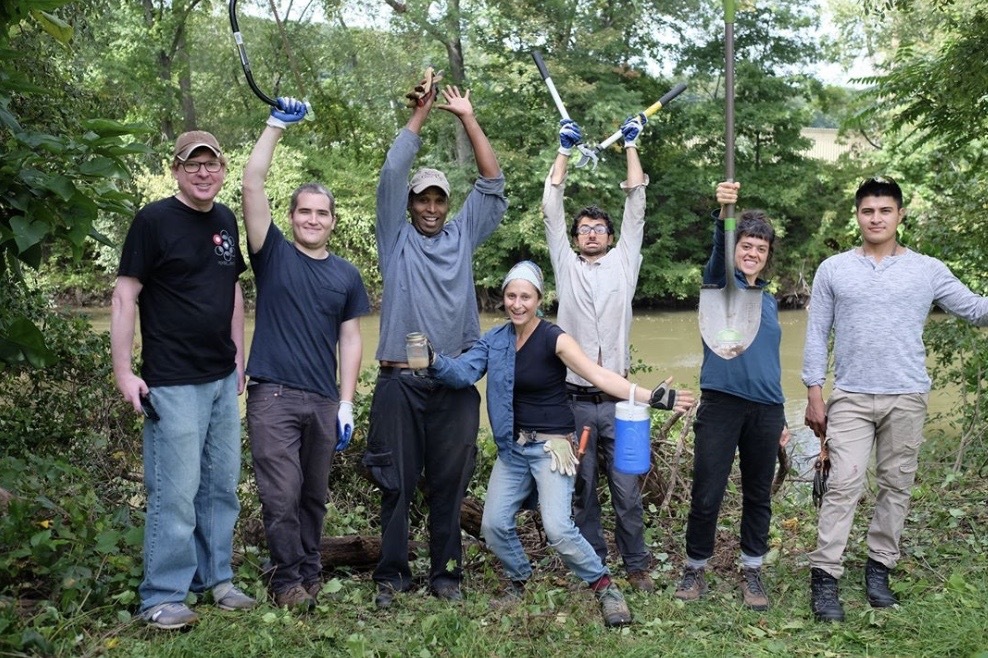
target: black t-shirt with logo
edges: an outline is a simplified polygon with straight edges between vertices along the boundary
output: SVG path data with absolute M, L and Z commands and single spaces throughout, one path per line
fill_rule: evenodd
M 140 314 L 143 365 L 141 374 L 149 386 L 185 385 L 212 382 L 227 376 L 235 367 L 236 348 L 231 333 L 236 280 L 247 267 L 240 250 L 236 218 L 228 207 L 217 203 L 207 212 L 196 211 L 173 196 L 147 205 L 137 213 L 124 243 L 118 275 L 137 278 L 143 286 L 138 299 Z

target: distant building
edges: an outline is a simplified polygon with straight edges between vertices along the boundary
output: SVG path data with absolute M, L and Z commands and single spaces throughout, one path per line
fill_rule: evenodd
M 833 162 L 846 153 L 861 153 L 875 149 L 866 139 L 856 135 L 850 135 L 838 136 L 838 130 L 829 128 L 804 128 L 800 131 L 802 136 L 812 141 L 812 145 L 805 153 L 808 157 Z

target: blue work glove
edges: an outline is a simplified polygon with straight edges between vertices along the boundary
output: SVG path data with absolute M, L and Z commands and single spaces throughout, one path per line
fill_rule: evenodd
M 558 153 L 565 155 L 570 155 L 572 148 L 582 141 L 582 133 L 578 124 L 571 119 L 561 119 L 559 133 L 560 147 Z
M 637 148 L 636 141 L 647 122 L 647 118 L 643 113 L 639 113 L 625 120 L 620 129 L 624 140 L 624 148 Z
M 351 401 L 341 401 L 339 407 L 337 422 L 337 428 L 338 440 L 334 450 L 340 452 L 347 448 L 352 438 L 354 424 L 353 405 Z
M 266 124 L 275 128 L 285 129 L 288 124 L 296 123 L 303 120 L 307 111 L 306 103 L 291 97 L 280 97 L 276 99 L 277 107 L 273 107 Z

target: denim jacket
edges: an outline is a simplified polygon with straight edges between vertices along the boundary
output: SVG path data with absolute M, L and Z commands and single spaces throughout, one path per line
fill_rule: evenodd
M 513 430 L 514 425 L 513 398 L 515 371 L 515 348 L 516 336 L 513 325 L 509 322 L 488 331 L 467 351 L 455 358 L 437 354 L 431 373 L 440 381 L 451 388 L 464 388 L 472 385 L 487 373 L 488 377 L 486 394 L 488 415 L 500 458 L 508 458 L 514 441 Z

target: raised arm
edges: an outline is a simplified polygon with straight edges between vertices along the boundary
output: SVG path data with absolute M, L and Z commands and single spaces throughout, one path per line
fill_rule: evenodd
M 272 109 L 265 128 L 255 145 L 245 166 L 242 183 L 244 221 L 250 253 L 257 253 L 263 245 L 272 220 L 270 209 L 264 187 L 275 149 L 287 125 L 301 121 L 307 112 L 304 103 L 293 98 L 277 98 L 278 107 Z
M 457 116 L 461 122 L 473 148 L 479 175 L 484 178 L 497 178 L 501 172 L 495 153 L 487 137 L 476 118 L 472 105 L 469 99 L 470 94 L 469 90 L 463 95 L 456 86 L 447 86 L 441 91 L 447 103 L 438 107 Z

